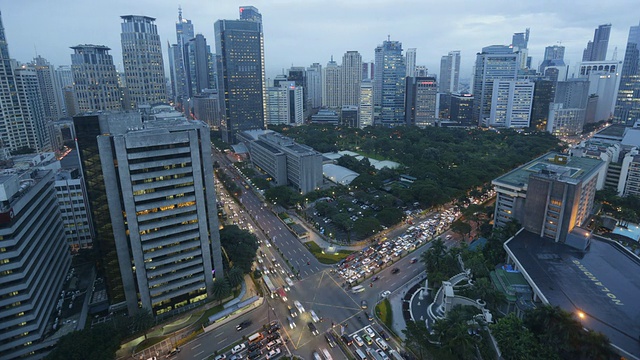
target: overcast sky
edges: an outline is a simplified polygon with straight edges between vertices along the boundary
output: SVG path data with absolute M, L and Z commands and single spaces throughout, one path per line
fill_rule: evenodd
M 638 0 L 585 0 L 579 1 L 552 0 L 338 0 L 256 0 L 250 2 L 231 0 L 179 0 L 175 2 L 163 0 L 3 0 L 0 8 L 11 57 L 23 62 L 30 61 L 37 53 L 56 65 L 70 64 L 71 46 L 79 44 L 96 44 L 109 46 L 117 67 L 121 70 L 120 16 L 133 14 L 155 17 L 162 43 L 162 48 L 167 69 L 167 42 L 176 43 L 175 25 L 178 15 L 178 4 L 182 6 L 184 18 L 192 20 L 196 33 L 202 33 L 215 52 L 213 24 L 217 19 L 238 19 L 238 6 L 251 5 L 257 7 L 263 16 L 266 70 L 268 77 L 272 78 L 291 66 L 307 66 L 314 62 L 326 65 L 332 54 L 339 64 L 342 56 L 348 50 L 359 50 L 364 61 L 373 60 L 375 47 L 388 37 L 401 41 L 404 49 L 417 48 L 417 65 L 427 65 L 430 73 L 439 73 L 439 58 L 452 50 L 461 50 L 461 75 L 469 78 L 476 54 L 482 47 L 495 44 L 510 45 L 512 33 L 531 29 L 529 53 L 536 68 L 541 60 L 546 46 L 560 43 L 566 47 L 565 61 L 573 65 L 580 61 L 587 41 L 593 38 L 594 29 L 601 24 L 612 23 L 607 59 L 611 59 L 617 46 L 617 59 L 623 60 L 629 27 L 639 23 Z

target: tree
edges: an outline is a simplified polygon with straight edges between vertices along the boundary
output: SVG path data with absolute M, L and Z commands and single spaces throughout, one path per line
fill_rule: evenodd
M 212 293 L 212 298 L 215 300 L 220 302 L 231 294 L 231 287 L 228 282 L 226 278 L 222 278 L 224 279 L 216 279 L 213 286 Z
M 405 345 L 412 350 L 419 360 L 426 359 L 430 359 L 431 355 L 428 346 L 430 342 L 430 337 L 429 331 L 424 324 L 413 321 L 406 321 L 406 328 L 403 332 L 405 336 Z
M 229 259 L 229 269 L 237 267 L 245 274 L 250 272 L 259 246 L 255 235 L 234 225 L 230 225 L 219 231 L 221 245 Z
M 392 207 L 385 207 L 377 213 L 376 217 L 380 222 L 382 224 L 388 227 L 392 226 L 402 221 L 403 215 L 402 211 L 400 209 Z
M 458 234 L 463 235 L 463 237 L 466 235 L 470 235 L 472 228 L 468 223 L 464 222 L 460 219 L 459 219 L 455 221 L 454 221 L 451 226 L 451 230 Z
M 498 344 L 500 351 L 505 359 L 539 360 L 548 359 L 558 359 L 557 355 L 551 355 L 548 351 L 544 351 L 532 332 L 524 326 L 524 322 L 512 313 L 500 319 L 494 324 L 490 325 L 492 333 Z
M 227 272 L 227 276 L 229 283 L 232 288 L 235 288 L 242 284 L 244 277 L 242 270 L 238 267 L 234 267 L 229 271 Z
M 138 308 L 134 313 L 129 315 L 130 322 L 129 327 L 132 334 L 135 334 L 140 332 L 144 332 L 145 340 L 147 337 L 147 330 L 153 326 L 155 322 L 153 315 L 149 309 L 143 308 Z
M 375 218 L 367 217 L 363 217 L 365 218 L 360 218 L 355 221 L 353 226 L 353 230 L 361 237 L 365 238 L 371 236 L 380 231 L 381 226 L 379 220 Z
M 50 360 L 83 360 L 87 359 L 104 360 L 110 360 L 115 359 L 115 355 L 120 346 L 121 334 L 112 324 L 105 323 L 97 325 L 91 328 L 86 328 L 82 330 L 69 333 L 61 337 L 53 351 L 47 355 L 45 359 Z
M 300 194 L 296 192 L 291 188 L 287 186 L 278 186 L 266 190 L 264 194 L 266 199 L 270 202 L 280 205 L 284 207 L 292 207 L 298 204 L 302 203 L 303 199 Z

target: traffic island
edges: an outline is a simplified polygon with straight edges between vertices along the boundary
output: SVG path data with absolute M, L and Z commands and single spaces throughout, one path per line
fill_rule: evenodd
M 310 241 L 304 243 L 304 244 L 319 262 L 323 264 L 335 264 L 348 257 L 354 251 L 346 250 L 341 250 L 333 252 L 329 252 L 322 249 L 316 242 Z

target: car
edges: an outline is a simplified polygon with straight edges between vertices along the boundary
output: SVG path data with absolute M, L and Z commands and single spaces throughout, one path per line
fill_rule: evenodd
M 275 357 L 281 353 L 281 350 L 278 348 L 276 348 L 269 351 L 266 356 L 266 359 L 270 359 Z
M 177 347 L 175 348 L 174 348 L 168 352 L 167 357 L 171 357 L 177 355 L 181 350 L 181 349 Z
M 285 279 L 286 283 L 290 286 L 293 286 L 294 285 L 292 279 L 290 277 L 286 277 Z
M 410 261 L 411 264 L 413 264 L 417 262 L 419 260 L 416 258 L 412 258 Z
M 290 313 L 291 317 L 296 317 L 298 314 L 295 308 L 291 307 L 293 306 L 288 305 L 287 308 L 288 306 L 289 315 Z
M 319 333 L 314 323 L 312 322 L 308 322 L 307 325 L 309 329 L 313 335 L 318 335 Z
M 254 359 L 258 358 L 262 355 L 262 351 L 261 349 L 257 349 L 249 353 L 247 358 L 250 359 Z
M 236 326 L 236 330 L 239 331 L 240 331 L 246 328 L 252 324 L 253 323 L 249 320 L 244 320 L 246 321 L 243 321 L 239 324 Z
M 392 274 L 396 274 L 401 271 L 400 270 L 400 269 L 396 267 L 397 268 L 393 268 L 391 271 Z
M 365 327 L 365 330 L 368 335 L 372 338 L 376 337 L 376 335 L 372 328 L 370 326 L 366 326 L 368 327 Z
M 320 320 L 320 319 L 317 315 L 314 310 L 310 310 L 310 314 L 313 321 L 315 322 L 319 322 Z
M 372 338 L 367 334 L 364 334 L 362 337 L 363 340 L 369 345 L 371 345 L 373 342 Z
M 322 348 L 321 351 L 324 356 L 325 359 L 328 360 L 332 360 L 332 357 L 329 352 L 326 348 Z
M 376 342 L 379 347 L 384 350 L 387 350 L 389 347 L 385 340 L 384 340 L 380 338 L 376 338 L 375 342 Z
M 231 351 L 232 351 L 232 354 L 236 354 L 242 351 L 246 348 L 246 344 L 245 346 L 244 342 L 233 347 Z
M 323 360 L 321 356 L 320 356 L 318 352 L 314 351 L 313 354 L 313 356 L 314 360 Z
M 373 313 L 372 312 L 368 312 L 367 315 L 367 317 L 369 321 L 373 321 L 374 319 Z
M 325 333 L 325 339 L 329 345 L 332 348 L 336 346 L 336 343 L 334 338 L 332 334 L 330 333 Z
M 375 276 L 371 279 L 371 282 L 374 282 L 380 279 L 381 278 L 377 275 Z
M 345 335 L 341 335 L 341 340 L 348 346 L 352 345 L 353 341 L 354 340 Z
M 381 294 L 382 299 L 383 298 L 387 298 L 391 293 L 389 290 L 385 290 L 387 291 L 383 291 Z
M 368 307 L 368 302 L 366 300 L 362 300 L 361 303 L 361 308 L 363 309 L 367 309 Z
M 300 302 L 296 300 L 294 303 L 295 306 L 298 310 L 300 314 L 304 313 L 305 312 L 305 308 L 303 306 Z
M 362 339 L 359 335 L 355 334 L 357 335 L 353 335 L 353 339 L 356 345 L 361 347 L 362 345 L 363 347 L 364 343 Z
M 288 316 L 287 317 L 288 323 L 290 327 L 290 329 L 294 329 L 297 326 L 295 322 L 292 317 Z
M 389 358 L 383 350 L 379 349 L 376 350 L 376 351 L 382 360 L 389 360 Z
M 227 358 L 225 354 L 221 354 L 217 356 L 213 359 L 216 360 L 223 360 L 227 359 Z
M 276 339 L 266 344 L 266 348 L 269 349 L 276 347 L 277 347 L 282 344 L 282 340 L 280 339 Z

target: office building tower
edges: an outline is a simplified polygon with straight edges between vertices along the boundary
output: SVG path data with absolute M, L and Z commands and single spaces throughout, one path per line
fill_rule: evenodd
M 185 45 L 185 65 L 187 76 L 187 81 L 190 98 L 201 93 L 205 89 L 210 89 L 214 88 L 212 73 L 210 69 L 210 62 L 211 52 L 210 48 L 207 44 L 206 40 L 202 34 L 197 34 L 195 37 L 187 41 Z
M 358 106 L 354 105 L 343 105 L 341 109 L 340 118 L 341 116 L 341 124 L 344 126 L 354 128 L 358 127 Z
M 534 83 L 527 80 L 496 80 L 493 84 L 493 88 L 490 119 L 488 125 L 492 127 L 517 128 L 526 128 L 530 126 L 530 118 L 533 98 L 534 96 Z
M 628 39 L 625 51 L 625 55 L 621 73 L 621 77 L 615 110 L 614 119 L 614 123 L 624 124 L 631 127 L 640 117 L 640 23 L 639 25 L 630 27 Z
M 360 87 L 362 79 L 362 56 L 356 51 L 347 51 L 343 56 L 341 68 L 341 100 L 340 105 L 351 105 L 358 106 L 360 95 Z
M 54 186 L 54 171 L 49 169 L 41 169 L 37 166 L 4 169 L 0 179 L 0 246 L 2 253 L 0 264 L 0 297 L 2 304 L 0 315 L 0 359 L 17 359 L 21 358 L 38 359 L 44 358 L 56 341 L 45 338 L 51 331 L 56 313 L 61 307 L 59 303 L 65 279 L 71 264 L 71 260 L 65 238 Z
M 459 86 L 460 57 L 460 51 L 452 51 L 441 58 L 439 84 L 439 91 L 443 93 L 457 93 Z M 418 75 L 422 77 L 427 75 Z
M 456 93 L 450 95 L 449 116 L 450 120 L 458 123 L 463 126 L 478 126 L 473 120 L 472 114 L 473 104 L 473 95 L 469 94 L 454 94 Z
M 362 81 L 360 89 L 360 97 L 358 109 L 358 128 L 364 128 L 368 126 L 373 126 L 373 85 L 371 79 L 367 79 Z
M 593 41 L 589 41 L 583 53 L 582 61 L 601 61 L 606 60 L 606 56 L 611 29 L 611 24 L 604 24 L 595 29 Z
M 123 21 L 121 25 L 122 32 L 121 36 L 123 63 L 126 84 L 133 107 L 144 104 L 151 105 L 167 102 L 167 92 L 160 38 L 157 31 L 157 27 L 154 22 L 155 18 L 146 16 L 126 15 L 121 17 Z
M 418 77 L 429 77 L 428 69 L 426 66 L 422 65 L 417 65 L 416 67 L 415 76 Z
M 406 77 L 405 121 L 407 125 L 414 125 L 422 127 L 429 126 L 434 126 L 437 118 L 437 95 L 438 95 L 436 78 L 431 77 Z
M 408 48 L 405 54 L 406 73 L 405 77 L 415 77 L 416 63 L 416 57 L 417 53 L 416 52 L 417 48 Z
M 239 9 L 239 18 L 240 20 L 244 20 L 258 22 L 262 23 L 262 16 L 258 9 L 252 6 L 241 6 Z
M 303 114 L 303 119 L 307 117 L 310 113 L 311 106 L 310 103 L 310 99 L 308 98 L 307 91 L 308 82 L 306 76 L 306 69 L 303 67 L 298 67 L 294 66 L 287 70 L 287 85 L 294 85 L 302 94 Z
M 255 21 L 258 17 L 255 8 L 251 10 L 252 16 L 246 20 L 217 20 L 214 25 L 216 46 L 218 89 L 222 114 L 221 130 L 223 142 L 234 143 L 236 133 L 246 130 L 264 128 L 265 122 L 266 91 L 264 57 L 264 43 L 261 21 Z
M 273 83 L 272 86 L 275 87 L 279 87 L 283 84 L 287 84 L 288 82 L 288 80 L 287 75 L 283 74 L 279 74 L 273 79 Z
M 142 121 L 140 113 L 116 113 L 90 114 L 74 118 L 84 173 L 94 172 L 94 177 L 88 181 L 100 180 L 103 184 L 98 188 L 90 188 L 89 196 L 95 223 L 105 222 L 96 228 L 105 273 L 107 278 L 108 290 L 112 304 L 123 302 L 130 314 L 140 306 L 156 315 L 170 313 L 182 306 L 206 299 L 211 293 L 213 285 L 213 273 L 218 280 L 224 276 L 223 272 L 217 220 L 209 128 L 202 122 L 178 118 Z M 97 168 L 91 161 L 99 160 Z
M 568 234 L 576 227 L 582 226 L 588 218 L 593 206 L 598 178 L 604 169 L 604 162 L 599 159 L 572 157 L 563 154 L 553 153 L 548 153 L 492 181 L 497 194 L 494 219 L 496 227 L 502 227 L 514 219 L 518 220 L 525 229 L 541 236 L 549 238 L 557 242 L 564 242 Z
M 73 76 L 71 66 L 67 65 L 59 65 L 55 70 L 55 76 L 57 89 L 58 93 L 58 97 L 60 102 L 60 108 L 63 116 L 70 116 L 67 111 L 65 97 L 65 88 L 72 88 L 73 84 Z
M 326 107 L 336 109 L 340 107 L 342 98 L 341 89 L 341 67 L 334 61 L 332 55 L 331 59 L 323 70 L 323 106 Z
M 493 87 L 494 81 L 505 80 L 517 80 L 520 61 L 520 54 L 508 46 L 498 45 L 494 45 L 483 48 L 477 55 L 474 71 L 473 86 L 474 103 L 473 112 L 473 119 L 480 125 L 486 122 L 490 116 Z
M 540 64 L 539 68 L 539 73 L 544 74 L 547 68 L 554 67 L 559 69 L 566 69 L 566 65 L 564 59 L 565 47 L 558 45 L 554 45 L 545 47 L 544 59 Z M 562 81 L 566 80 L 566 77 L 559 80 Z
M 48 61 L 40 56 L 37 56 L 30 65 L 35 69 L 37 76 L 41 95 L 43 103 L 45 120 L 48 122 L 57 120 L 63 116 L 61 104 L 62 102 L 61 93 L 57 85 L 55 69 Z
M 100 45 L 78 45 L 70 48 L 75 51 L 71 56 L 71 65 L 74 81 L 73 90 L 75 95 L 76 111 L 80 113 L 84 112 L 104 110 L 105 111 L 122 109 L 121 98 L 121 92 L 118 82 L 118 77 L 112 56 L 109 53 L 110 48 Z
M 318 63 L 314 63 L 306 69 L 306 74 L 307 84 L 306 91 L 310 106 L 313 109 L 320 108 L 322 105 L 322 66 Z
M 267 126 L 287 124 L 289 123 L 289 96 L 287 87 L 277 86 L 279 87 L 268 87 L 266 100 L 267 100 L 266 112 L 265 116 Z
M 189 40 L 194 38 L 194 27 L 190 20 L 182 18 L 182 9 L 179 7 L 178 21 L 176 23 L 176 32 L 177 44 L 168 45 L 169 53 L 169 60 L 173 100 L 178 103 L 183 103 L 189 96 L 189 86 L 187 80 L 187 74 L 185 46 Z
M 535 85 L 532 105 L 530 126 L 538 129 L 539 130 L 545 130 L 549 113 L 549 104 L 554 101 L 555 93 L 555 88 L 556 82 L 548 79 L 537 79 L 533 81 Z
M 206 89 L 200 94 L 195 96 L 192 100 L 192 112 L 194 119 L 202 121 L 208 124 L 211 129 L 218 129 L 220 125 L 220 111 L 218 91 L 214 89 Z
M 385 41 L 375 49 L 375 67 L 374 90 L 374 106 L 380 105 L 380 116 L 376 123 L 384 126 L 391 127 L 405 124 L 404 111 L 405 83 L 406 69 L 403 55 L 402 54 L 402 44 L 398 41 L 392 41 Z
M 530 30 L 528 27 L 525 32 L 513 33 L 511 46 L 512 46 L 514 52 L 520 52 L 520 69 L 527 69 L 531 67 L 531 59 L 528 55 L 528 43 L 530 34 Z
M 61 214 L 66 241 L 70 252 L 74 254 L 83 249 L 90 249 L 93 245 L 93 228 L 89 210 L 86 187 L 81 172 L 76 168 L 72 169 L 62 169 L 57 172 L 55 176 L 55 184 L 56 195 Z
M 575 136 L 581 134 L 585 121 L 587 107 L 583 108 L 565 108 L 563 103 L 551 103 L 549 106 L 549 113 L 546 126 L 546 130 L 550 133 L 558 137 L 562 137 Z
M 363 62 L 362 67 L 362 79 L 364 80 L 366 79 L 373 80 L 374 77 L 375 65 L 373 61 L 369 61 L 367 62 Z
M 39 79 L 36 69 L 24 65 L 15 69 L 16 91 L 17 94 L 23 94 L 27 102 L 23 108 L 23 113 L 29 121 L 8 125 L 15 131 L 13 135 L 14 139 L 19 139 L 28 148 L 32 149 L 36 152 L 51 151 L 49 123 L 46 118 L 44 103 L 40 86 Z
M 556 85 L 554 101 L 556 103 L 563 103 L 566 108 L 579 108 L 583 109 L 586 108 L 587 100 L 590 93 L 589 90 L 590 84 L 587 78 L 574 78 L 567 81 L 559 81 Z
M 577 77 L 589 79 L 589 95 L 597 95 L 597 98 L 594 97 L 595 103 L 595 111 L 593 120 L 598 121 L 612 119 L 615 110 L 615 106 L 621 80 L 621 76 L 620 71 L 622 67 L 622 61 L 616 60 L 607 60 L 595 62 L 581 62 L 579 65 L 579 71 Z

